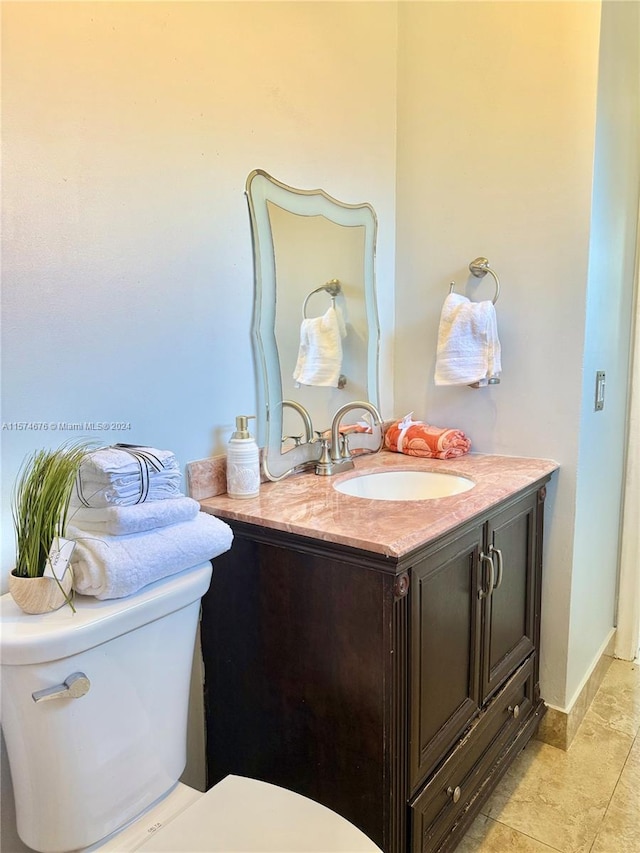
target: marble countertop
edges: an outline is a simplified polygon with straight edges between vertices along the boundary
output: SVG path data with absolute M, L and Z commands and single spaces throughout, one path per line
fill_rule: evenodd
M 228 520 L 234 520 L 340 544 L 396 558 L 402 557 L 482 513 L 525 488 L 549 477 L 559 466 L 552 460 L 470 453 L 452 460 L 421 459 L 387 451 L 355 458 L 355 469 L 328 477 L 307 473 L 296 474 L 278 482 L 263 483 L 258 497 L 243 500 L 233 499 L 224 494 L 200 500 L 202 510 Z M 348 496 L 337 491 L 334 484 L 361 474 L 387 470 L 408 471 L 434 471 L 461 475 L 473 480 L 476 486 L 462 494 L 435 499 L 411 501 L 381 501 Z

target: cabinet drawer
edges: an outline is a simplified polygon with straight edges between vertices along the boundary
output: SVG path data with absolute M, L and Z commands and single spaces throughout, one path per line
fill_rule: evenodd
M 533 682 L 534 660 L 533 655 L 521 666 L 452 751 L 449 756 L 410 804 L 413 853 L 429 853 L 436 850 L 453 825 L 472 803 L 496 759 L 528 718 L 533 709 Z

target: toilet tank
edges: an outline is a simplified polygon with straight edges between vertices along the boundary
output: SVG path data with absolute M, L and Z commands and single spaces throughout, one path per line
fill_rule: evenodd
M 190 679 L 200 600 L 210 583 L 211 566 L 208 562 L 155 583 L 124 599 L 104 601 L 77 595 L 75 614 L 67 607 L 42 616 L 25 615 L 7 594 L 0 598 L 0 666 L 2 697 L 2 725 L 6 742 L 15 797 L 18 834 L 27 845 L 44 853 L 61 853 L 87 847 L 122 827 L 169 791 L 180 778 L 186 764 L 186 733 Z M 88 692 L 79 698 L 61 698 L 34 702 L 33 693 L 61 684 L 76 671 L 85 674 L 91 683 Z

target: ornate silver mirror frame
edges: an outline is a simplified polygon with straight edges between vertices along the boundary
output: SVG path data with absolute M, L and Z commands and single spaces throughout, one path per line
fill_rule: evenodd
M 380 335 L 375 288 L 375 255 L 377 220 L 371 204 L 349 204 L 338 201 L 322 190 L 300 190 L 281 183 L 262 170 L 253 170 L 247 178 L 246 190 L 251 222 L 254 259 L 255 287 L 252 335 L 257 376 L 258 441 L 264 447 L 263 468 L 268 479 L 276 480 L 319 459 L 321 444 L 313 439 L 313 428 L 324 432 L 330 424 L 331 413 L 347 402 L 364 398 L 378 407 L 378 360 Z M 328 298 L 342 300 L 348 316 L 353 317 L 353 326 L 347 325 L 346 342 L 351 342 L 352 351 L 346 383 L 331 389 L 289 387 L 283 400 L 283 377 L 289 378 L 291 341 L 299 342 L 301 320 L 308 304 L 315 314 L 328 305 Z M 358 259 L 340 257 L 340 251 L 323 253 L 322 239 L 333 227 L 338 248 L 346 235 L 358 248 Z M 295 418 L 297 435 L 292 446 L 283 433 L 285 410 L 287 418 Z M 352 436 L 351 449 L 372 447 L 372 437 L 363 433 Z M 332 255 L 331 273 L 322 275 L 321 264 L 312 262 L 319 249 L 321 255 Z M 315 408 L 311 400 L 315 393 L 325 408 L 314 414 L 315 424 L 306 410 Z M 302 290 L 293 294 L 286 289 L 293 278 Z M 291 239 L 281 223 L 292 222 Z M 287 351 L 287 366 L 283 374 L 280 360 Z M 340 281 L 342 287 L 335 292 L 333 279 Z M 283 329 L 292 340 L 283 340 Z

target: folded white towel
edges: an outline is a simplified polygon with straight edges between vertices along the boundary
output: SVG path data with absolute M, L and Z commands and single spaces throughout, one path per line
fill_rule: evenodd
M 80 468 L 72 497 L 72 507 L 106 507 L 110 505 L 128 506 L 145 501 L 161 500 L 183 496 L 181 490 L 181 473 L 173 452 L 129 445 L 115 445 L 88 454 Z
M 119 444 L 97 450 L 87 455 L 82 464 L 83 472 L 90 476 L 100 477 L 105 474 L 109 475 L 135 473 L 139 470 L 141 458 L 147 460 L 150 468 L 156 471 L 169 470 L 178 470 L 179 467 L 174 452 L 150 447 L 123 444 Z
M 341 339 L 346 336 L 346 330 L 340 309 L 333 304 L 322 317 L 304 319 L 301 324 L 299 353 L 293 376 L 296 382 L 304 385 L 337 387 L 341 373 L 343 352 Z
M 72 508 L 82 507 L 105 508 L 111 506 L 131 506 L 145 502 L 159 501 L 185 496 L 181 490 L 181 478 L 148 481 L 144 483 L 137 477 L 129 481 L 105 487 L 85 478 L 76 481 L 76 485 L 72 494 L 70 504 Z
M 233 536 L 231 529 L 226 523 L 212 515 L 200 512 L 194 519 L 148 532 L 119 536 L 93 534 L 71 525 L 67 526 L 67 538 L 77 540 L 71 562 L 74 575 L 74 589 L 79 593 L 103 599 L 119 598 L 132 594 L 148 584 L 219 556 L 231 547 Z
M 446 297 L 441 314 L 438 336 L 435 381 L 435 385 L 457 385 L 478 383 L 485 386 L 490 377 L 499 377 L 501 371 L 501 349 L 498 337 L 495 308 L 491 301 L 473 302 L 460 294 L 452 293 Z
M 102 534 L 121 535 L 143 532 L 194 519 L 200 510 L 199 503 L 188 496 L 163 500 L 153 500 L 130 506 L 111 506 L 98 508 L 79 506 L 70 509 L 69 521 L 74 527 Z

